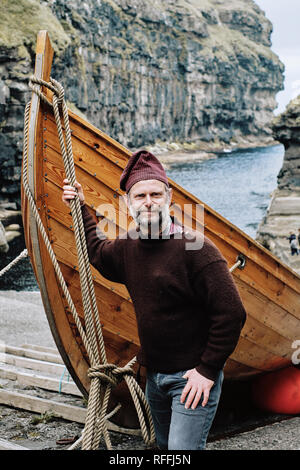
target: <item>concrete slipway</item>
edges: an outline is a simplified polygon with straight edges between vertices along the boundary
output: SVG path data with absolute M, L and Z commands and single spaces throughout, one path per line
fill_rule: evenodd
M 224 388 L 223 395 L 217 415 L 208 440 L 207 450 L 300 450 L 300 416 L 276 416 L 267 414 L 255 409 L 248 399 L 244 389 L 240 389 L 236 386 L 234 390 Z M 32 344 L 56 349 L 43 308 L 39 291 L 30 292 L 24 291 L 0 291 L 0 346 L 7 345 L 19 347 L 25 344 Z M 33 425 L 32 413 L 28 411 L 16 410 L 4 405 L 0 405 L 0 430 L 2 439 L 36 450 L 54 450 L 63 448 L 56 442 L 60 439 L 72 437 L 80 435 L 83 425 L 58 419 L 46 424 L 42 422 Z M 113 444 L 117 449 L 136 450 L 144 449 L 144 444 L 140 437 L 113 433 Z M 11 387 L 12 381 L 0 379 L 0 388 Z M 67 401 L 71 399 L 66 395 L 67 399 L 61 396 L 58 399 Z M 229 395 L 233 400 L 228 400 Z

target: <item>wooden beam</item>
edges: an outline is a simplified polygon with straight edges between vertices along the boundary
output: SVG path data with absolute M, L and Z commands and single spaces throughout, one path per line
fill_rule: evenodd
M 78 423 L 84 424 L 86 416 L 87 409 L 76 406 L 64 404 L 53 401 L 27 395 L 16 392 L 0 389 L 0 404 L 38 413 L 52 413 L 55 417 Z M 141 436 L 141 432 L 140 429 L 126 429 L 108 421 L 108 430 L 136 436 Z
M 38 345 L 30 344 L 23 344 L 21 347 L 24 349 L 28 349 L 33 350 L 50 353 L 59 355 L 59 353 L 57 349 L 53 347 L 47 347 Z
M 56 417 L 65 419 L 66 420 L 85 424 L 86 409 L 77 406 L 69 405 L 41 398 L 35 397 L 29 395 L 2 389 L 0 389 L 0 404 L 7 405 L 16 408 L 38 413 L 45 413 L 47 412 L 52 414 Z
M 38 351 L 30 349 L 17 347 L 8 345 L 4 345 L 0 352 L 2 357 L 1 356 L 2 362 L 5 362 L 5 353 L 11 354 L 13 355 L 26 357 L 55 363 L 60 364 L 64 364 L 62 358 L 57 354 L 50 353 Z
M 3 357 L 3 363 L 17 367 L 25 369 L 34 370 L 50 374 L 57 375 L 61 376 L 65 369 L 64 365 L 42 360 L 29 358 L 22 356 L 17 356 L 13 354 L 6 354 Z
M 6 440 L 0 438 L 0 450 L 31 450 L 23 446 L 13 443 L 10 442 Z
M 18 382 L 19 385 L 26 386 L 32 386 L 41 388 L 47 390 L 69 394 L 77 396 L 82 397 L 82 393 L 80 392 L 78 388 L 73 381 L 69 382 L 65 380 L 61 380 L 47 376 L 39 375 L 31 374 L 33 373 L 20 372 L 10 368 L 4 367 L 0 367 L 0 377 L 4 379 L 14 380 Z

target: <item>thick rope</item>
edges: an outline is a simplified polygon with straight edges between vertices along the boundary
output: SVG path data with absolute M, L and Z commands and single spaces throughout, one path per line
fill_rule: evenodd
M 27 249 L 24 249 L 20 254 L 5 267 L 0 271 L 0 277 L 2 276 L 15 265 L 22 259 L 28 256 L 28 254 Z
M 231 273 L 238 267 L 240 266 L 242 262 L 240 261 L 242 260 L 238 260 L 229 270 Z
M 141 389 L 133 377 L 132 365 L 136 360 L 135 356 L 125 367 L 118 367 L 107 362 L 103 337 L 89 262 L 79 198 L 70 201 L 70 205 L 73 223 L 77 253 L 86 331 L 82 327 L 81 322 L 67 287 L 39 214 L 28 183 L 27 169 L 28 155 L 28 133 L 30 109 L 30 102 L 25 108 L 24 129 L 23 186 L 32 211 L 48 251 L 59 281 L 66 298 L 90 360 L 90 367 L 88 374 L 91 380 L 86 421 L 82 439 L 82 449 L 86 450 L 90 449 L 94 450 L 98 449 L 101 437 L 103 434 L 107 448 L 111 449 L 110 437 L 107 428 L 107 410 L 111 389 L 115 386 L 124 378 L 127 384 L 137 410 L 143 438 L 146 444 L 152 445 L 155 439 L 153 423 L 149 406 Z M 72 186 L 76 181 L 71 139 L 71 133 L 69 123 L 68 110 L 64 100 L 64 91 L 62 86 L 51 77 L 49 83 L 31 76 L 29 85 L 34 92 L 45 102 L 53 108 L 66 176 Z M 51 103 L 41 91 L 39 86 L 45 86 L 53 92 L 53 102 Z M 62 117 L 65 130 L 65 137 L 62 128 L 60 108 L 62 112 Z M 149 429 L 146 423 L 142 405 L 146 411 Z M 103 386 L 103 392 L 101 396 L 101 386 Z

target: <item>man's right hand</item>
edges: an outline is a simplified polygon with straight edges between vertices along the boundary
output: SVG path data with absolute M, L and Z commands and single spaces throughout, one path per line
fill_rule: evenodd
M 69 185 L 69 181 L 66 179 L 64 179 L 63 182 L 64 183 L 63 190 L 62 200 L 69 208 L 70 204 L 70 200 L 75 198 L 78 195 L 81 205 L 83 205 L 85 200 L 84 195 L 81 184 L 76 181 L 74 185 L 74 187 Z

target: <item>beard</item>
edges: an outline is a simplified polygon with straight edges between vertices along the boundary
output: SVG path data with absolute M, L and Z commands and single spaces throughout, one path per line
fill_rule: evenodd
M 149 209 L 141 207 L 139 210 L 135 210 L 130 204 L 129 206 L 129 210 L 132 217 L 135 223 L 138 227 L 143 235 L 149 238 L 158 238 L 163 233 L 168 234 L 168 230 L 171 221 L 170 216 L 169 204 L 167 202 L 161 206 Z

